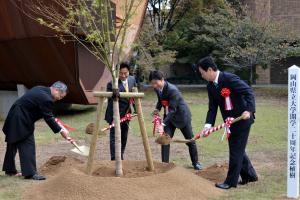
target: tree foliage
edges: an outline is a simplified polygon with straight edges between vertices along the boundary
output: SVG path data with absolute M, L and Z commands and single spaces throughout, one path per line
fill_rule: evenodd
M 39 22 L 40 24 L 49 28 L 56 32 L 56 36 L 60 38 L 62 42 L 74 41 L 80 44 L 99 60 L 103 62 L 112 75 L 112 83 L 113 91 L 118 92 L 119 64 L 125 55 L 124 54 L 125 41 L 127 36 L 127 32 L 130 25 L 130 20 L 136 11 L 142 1 L 136 0 L 128 0 L 120 1 L 122 6 L 119 5 L 122 15 L 122 19 L 117 20 L 115 7 L 110 0 L 54 0 L 50 1 L 40 0 L 28 0 L 20 3 L 24 4 L 20 9 L 25 7 L 24 12 L 26 15 Z M 116 175 L 119 176 L 123 175 L 121 156 L 121 140 L 120 119 L 118 98 L 114 98 L 113 104 L 113 108 L 116 137 Z
M 193 63 L 201 57 L 208 55 L 214 56 L 217 60 L 218 64 L 232 71 L 238 70 L 245 68 L 252 70 L 255 66 L 260 65 L 267 68 L 271 62 L 282 60 L 287 57 L 289 52 L 293 49 L 291 46 L 295 39 L 286 34 L 280 24 L 270 23 L 261 23 L 253 21 L 248 15 L 242 16 L 238 14 L 236 10 L 229 5 L 222 7 L 218 6 L 213 8 L 205 9 L 193 18 L 183 20 L 169 36 L 164 45 L 166 49 L 177 50 L 177 62 L 184 63 Z
M 155 32 L 153 28 L 149 19 L 145 19 L 142 31 L 141 31 L 137 42 L 134 48 L 138 55 L 135 58 L 135 62 L 137 65 L 136 74 L 141 75 L 137 78 L 142 82 L 146 76 L 147 77 L 150 70 L 157 70 L 159 69 L 164 71 L 164 69 L 168 68 L 171 64 L 175 62 L 176 58 L 176 51 L 164 49 L 155 38 Z

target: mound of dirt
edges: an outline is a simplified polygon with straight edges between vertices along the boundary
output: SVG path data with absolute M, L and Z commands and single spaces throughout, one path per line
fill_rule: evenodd
M 123 168 L 123 178 L 133 178 L 140 177 L 149 176 L 161 173 L 164 173 L 174 168 L 176 164 L 170 163 L 160 163 L 154 162 L 155 170 L 151 172 L 147 170 L 147 162 L 145 161 L 124 161 L 122 162 Z M 98 166 L 94 171 L 93 174 L 94 176 L 109 177 L 115 177 L 115 162 L 107 161 L 101 161 Z
M 60 157 L 56 157 L 49 160 L 44 166 L 45 172 L 49 173 L 53 170 L 56 172 L 54 176 L 50 176 L 46 181 L 38 182 L 34 182 L 26 191 L 22 197 L 25 200 L 50 200 L 54 199 L 75 200 L 83 199 L 94 200 L 121 200 L 119 199 L 128 200 L 134 199 L 139 200 L 157 200 L 161 199 L 168 200 L 182 199 L 193 200 L 199 199 L 203 200 L 216 197 L 223 194 L 221 191 L 214 187 L 213 183 L 203 178 L 198 176 L 186 169 L 173 165 L 175 164 L 155 163 L 155 172 L 148 172 L 146 169 L 146 162 L 142 161 L 123 161 L 124 176 L 121 178 L 114 177 L 114 173 L 115 163 L 110 161 L 100 161 L 96 162 L 93 171 L 93 175 L 89 176 L 84 173 L 85 165 L 72 158 Z
M 52 156 L 44 165 L 43 164 L 39 170 L 42 173 L 40 174 L 50 175 L 54 175 L 58 173 L 66 168 L 71 167 L 76 164 L 80 164 L 84 163 L 80 160 L 75 158 L 71 158 L 64 156 Z
M 225 164 L 215 164 L 200 171 L 196 173 L 198 175 L 213 182 L 220 183 L 224 181 L 227 175 L 228 169 L 228 164 L 224 163 Z

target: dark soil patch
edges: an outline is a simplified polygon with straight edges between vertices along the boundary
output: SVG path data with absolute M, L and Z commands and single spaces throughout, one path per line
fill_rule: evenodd
M 198 175 L 213 182 L 219 183 L 224 182 L 225 179 L 227 175 L 228 168 L 228 164 L 215 164 L 202 170 L 196 173 Z

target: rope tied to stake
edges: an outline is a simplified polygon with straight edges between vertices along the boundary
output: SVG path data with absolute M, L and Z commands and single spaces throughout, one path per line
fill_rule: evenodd
M 120 97 L 120 94 L 119 89 L 112 89 L 112 97 L 113 101 L 118 101 Z

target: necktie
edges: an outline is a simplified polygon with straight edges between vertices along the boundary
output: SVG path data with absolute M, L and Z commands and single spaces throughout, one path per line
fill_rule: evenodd
M 162 97 L 162 92 L 163 91 L 159 90 L 159 96 Z
M 124 85 L 125 91 L 125 92 L 129 92 L 128 83 L 126 80 L 123 85 Z
M 218 83 L 214 82 L 213 82 L 216 88 L 218 88 Z

